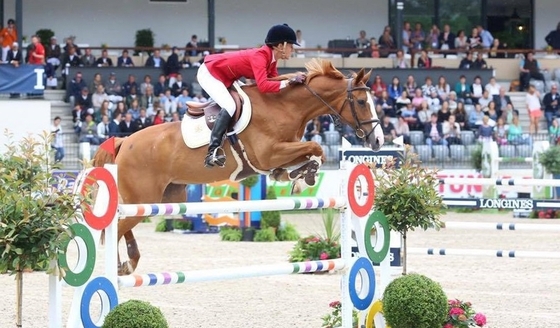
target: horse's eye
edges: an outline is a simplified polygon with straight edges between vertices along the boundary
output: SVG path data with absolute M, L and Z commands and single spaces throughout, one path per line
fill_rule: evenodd
M 366 104 L 366 100 L 362 99 L 358 99 L 360 100 L 357 100 L 357 103 L 362 106 L 364 106 Z

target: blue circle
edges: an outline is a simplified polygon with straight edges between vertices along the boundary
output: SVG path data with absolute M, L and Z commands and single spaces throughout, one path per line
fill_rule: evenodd
M 374 298 L 376 285 L 374 268 L 372 262 L 368 259 L 364 257 L 359 257 L 355 262 L 351 268 L 349 274 L 349 292 L 350 298 L 355 308 L 361 311 L 366 310 L 371 304 Z M 367 277 L 366 279 L 369 281 L 369 287 L 368 294 L 362 299 L 359 295 L 359 291 L 356 287 L 356 279 L 361 269 L 365 270 Z
M 89 309 L 92 298 L 96 292 L 101 291 L 105 293 L 109 301 L 109 306 L 110 310 L 111 310 L 118 305 L 118 299 L 117 292 L 113 284 L 105 277 L 96 277 L 87 284 L 84 289 L 82 296 L 80 313 L 83 326 L 86 327 L 95 327 L 99 328 L 102 326 L 97 326 L 93 321 L 90 315 Z M 108 306 L 102 300 L 102 307 Z

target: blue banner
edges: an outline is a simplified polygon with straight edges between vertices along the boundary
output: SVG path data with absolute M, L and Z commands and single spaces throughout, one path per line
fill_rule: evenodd
M 22 93 L 43 94 L 45 88 L 44 77 L 45 70 L 43 66 L 39 65 L 22 65 L 18 67 L 8 64 L 2 64 L 0 67 L 0 93 Z

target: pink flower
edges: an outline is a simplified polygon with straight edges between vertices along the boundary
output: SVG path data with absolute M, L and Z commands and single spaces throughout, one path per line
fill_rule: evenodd
M 449 323 L 448 323 L 442 328 L 454 328 L 453 324 Z
M 448 300 L 448 304 L 452 307 L 459 307 L 460 303 L 460 301 L 456 300 Z
M 340 305 L 340 301 L 334 301 L 330 303 L 329 306 L 329 307 L 334 308 Z
M 320 255 L 320 259 L 323 260 L 329 259 L 328 258 L 328 254 L 326 252 L 322 252 Z
M 481 327 L 485 325 L 487 320 L 486 319 L 485 315 L 481 313 L 476 313 L 473 319 L 474 319 L 475 322 L 477 326 Z
M 464 310 L 463 309 L 454 307 L 450 309 L 449 314 L 451 316 L 457 316 L 462 315 L 464 314 Z

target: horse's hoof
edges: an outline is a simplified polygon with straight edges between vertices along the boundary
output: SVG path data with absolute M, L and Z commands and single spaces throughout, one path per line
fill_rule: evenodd
M 316 182 L 317 173 L 320 166 L 318 162 L 314 161 L 313 161 L 311 162 L 310 162 L 304 179 L 306 184 L 309 186 L 315 186 Z
M 121 263 L 118 268 L 118 275 L 121 276 L 126 275 L 130 275 L 133 271 L 132 265 L 131 265 L 130 261 L 126 261 L 122 263 Z
M 304 179 L 297 179 L 292 182 L 292 184 L 291 195 L 295 195 L 299 194 L 305 190 L 307 186 L 306 181 L 305 183 Z

